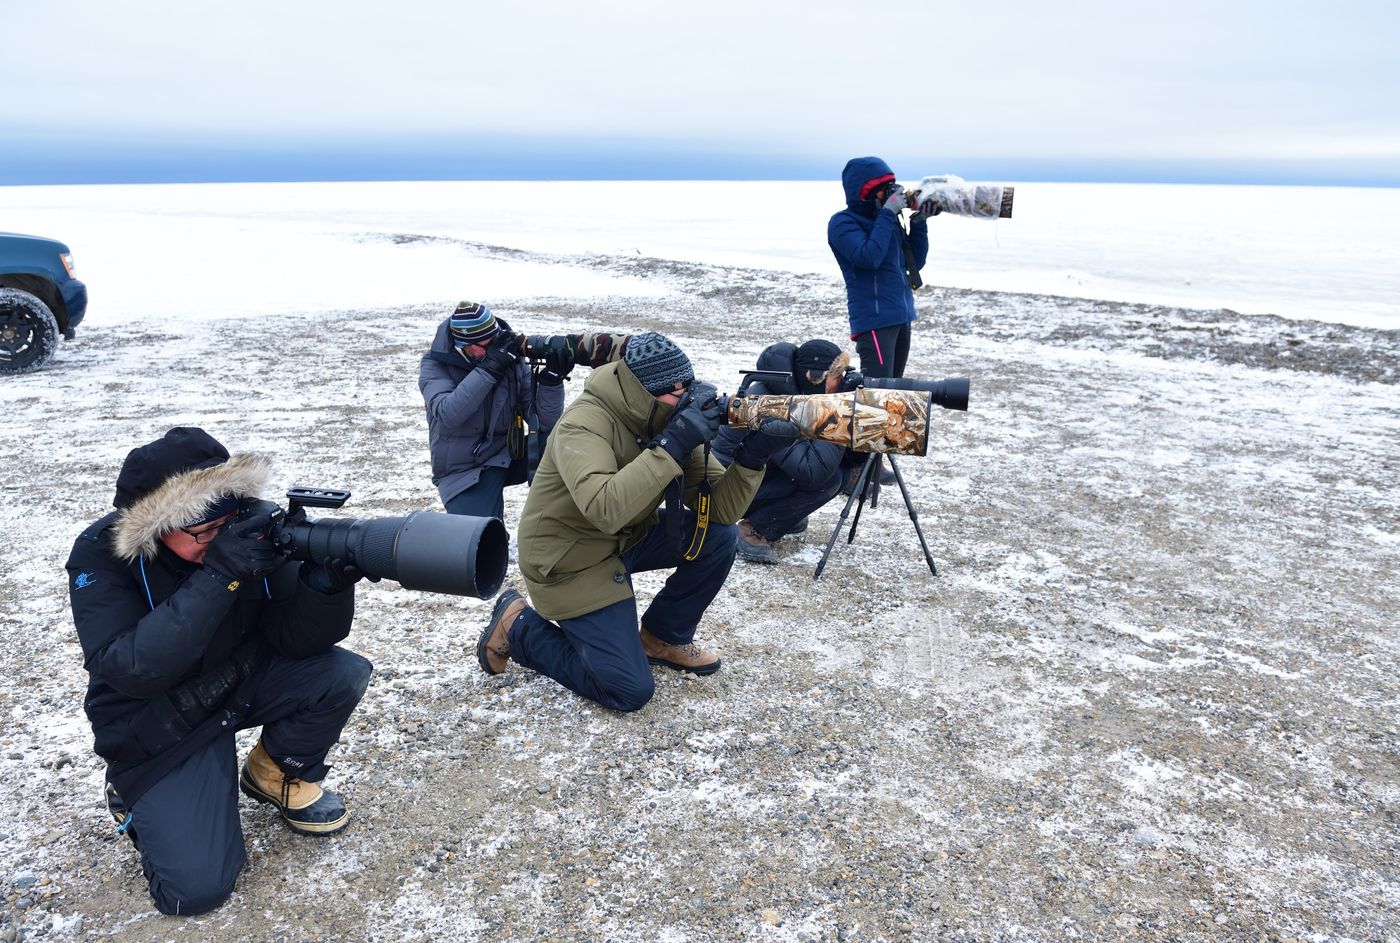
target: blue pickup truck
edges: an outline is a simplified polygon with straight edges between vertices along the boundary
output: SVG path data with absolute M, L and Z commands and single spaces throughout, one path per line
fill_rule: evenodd
M 72 255 L 68 247 L 61 242 L 39 237 L 0 232 L 0 374 L 25 373 L 42 367 L 55 353 L 61 336 L 71 339 L 87 308 L 87 289 L 83 282 L 75 278 Z

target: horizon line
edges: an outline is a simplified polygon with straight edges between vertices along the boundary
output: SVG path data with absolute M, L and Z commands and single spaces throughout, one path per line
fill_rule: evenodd
M 623 182 L 834 183 L 830 177 L 783 176 L 697 175 L 663 175 L 641 176 L 607 175 L 576 176 L 546 175 L 509 176 L 499 175 L 454 176 L 440 175 L 411 175 L 319 176 L 290 175 L 198 175 L 137 178 L 132 176 L 32 179 L 0 179 L 0 188 L 90 186 L 152 186 L 274 184 L 400 183 L 619 183 Z M 1110 184 L 1133 185 L 1265 186 L 1380 189 L 1400 189 L 1400 179 L 1331 177 L 1310 177 L 1286 175 L 1249 178 L 1224 175 L 1217 177 L 1191 176 L 1106 175 L 1102 176 L 977 175 L 963 178 L 974 183 L 1000 182 L 1008 185 L 1031 184 Z

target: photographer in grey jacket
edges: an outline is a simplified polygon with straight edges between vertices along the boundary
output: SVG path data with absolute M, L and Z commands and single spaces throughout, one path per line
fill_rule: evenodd
M 548 432 L 563 410 L 563 382 L 572 365 L 572 359 L 552 356 L 537 376 L 520 356 L 521 340 L 505 322 L 495 317 L 486 305 L 462 301 L 451 316 L 440 324 L 431 347 L 421 358 L 419 384 L 427 414 L 433 480 L 448 513 L 501 518 L 504 512 L 503 487 L 527 481 L 526 418 L 536 411 L 539 427 L 532 432 Z

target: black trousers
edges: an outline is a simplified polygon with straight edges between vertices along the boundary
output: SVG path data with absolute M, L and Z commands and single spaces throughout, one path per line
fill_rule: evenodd
M 143 871 L 157 909 L 169 915 L 197 914 L 216 908 L 228 898 L 246 860 L 238 808 L 238 768 L 233 728 L 195 753 L 143 793 L 131 809 L 130 829 L 139 843 Z M 276 658 L 253 695 L 253 712 L 238 728 L 263 726 L 262 741 L 271 756 L 298 777 L 314 783 L 325 775 L 324 759 L 368 685 L 373 665 L 361 656 L 337 646 L 325 654 L 298 660 Z
M 882 378 L 902 377 L 908 358 L 912 333 L 911 324 L 906 323 L 863 332 L 856 337 L 856 349 L 860 358 L 861 372 L 866 376 Z
M 770 464 L 766 469 L 764 478 L 745 515 L 752 527 L 765 539 L 776 540 L 788 534 L 802 518 L 818 510 L 838 494 L 845 477 L 840 469 L 835 470 L 827 479 L 815 488 L 805 489 L 795 480 Z
M 449 500 L 444 506 L 448 514 L 503 518 L 504 514 L 503 490 L 507 473 L 506 468 L 492 466 L 483 468 L 478 482 Z

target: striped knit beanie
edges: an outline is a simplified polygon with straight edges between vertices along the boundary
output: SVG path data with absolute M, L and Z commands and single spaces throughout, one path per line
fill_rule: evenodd
M 654 332 L 631 335 L 627 341 L 623 359 L 626 365 L 647 391 L 654 396 L 673 391 L 676 383 L 681 382 L 688 385 L 694 380 L 694 373 L 688 357 L 675 343 L 665 336 Z
M 494 316 L 489 308 L 479 303 L 463 301 L 459 303 L 449 320 L 449 328 L 455 345 L 458 349 L 474 344 L 486 346 L 499 332 L 500 328 Z

